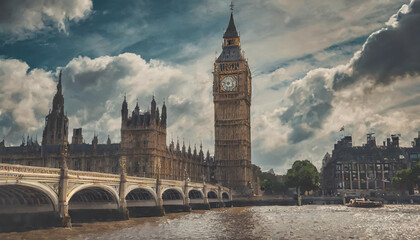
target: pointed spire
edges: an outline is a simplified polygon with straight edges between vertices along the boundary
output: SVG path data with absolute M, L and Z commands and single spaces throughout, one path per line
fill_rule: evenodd
M 62 92 L 62 72 L 60 69 L 59 80 L 57 86 L 57 92 L 54 97 L 53 100 L 53 107 L 52 112 L 54 112 L 59 113 L 64 115 L 64 98 Z
M 157 107 L 155 115 L 156 124 L 159 124 L 160 118 L 160 116 L 159 107 Z
M 191 157 L 192 155 L 191 146 L 189 141 L 188 152 L 188 156 Z
M 121 115 L 122 113 L 122 120 L 126 120 L 128 117 L 128 105 L 126 99 L 126 95 L 124 95 L 124 100 L 122 104 Z
M 125 93 L 123 103 L 123 107 L 126 106 L 127 106 L 126 95 Z
M 161 118 L 161 122 L 162 126 L 166 127 L 164 126 L 166 126 L 167 116 L 167 109 L 165 103 L 165 99 L 163 102 L 162 111 Z
M 107 145 L 110 145 L 111 144 L 111 140 L 108 134 Z
M 204 155 L 204 153 L 202 149 L 202 142 L 200 145 L 199 158 L 200 162 L 203 162 L 205 160 Z
M 175 148 L 175 145 L 172 137 L 171 140 L 169 148 L 171 152 L 173 152 Z
M 177 137 L 177 143 L 176 147 L 177 151 L 181 151 L 180 150 L 179 137 Z
M 154 96 L 155 95 L 152 96 L 151 107 L 152 117 L 155 117 L 153 115 L 155 114 L 156 110 L 156 102 Z
M 137 98 L 135 110 L 135 111 L 138 115 L 139 111 L 138 98 Z
M 57 92 L 61 94 L 62 92 L 62 70 L 60 70 L 59 77 L 59 81 L 57 85 Z
M 230 20 L 227 28 L 225 34 L 224 32 L 223 38 L 238 38 L 239 36 L 237 31 L 236 28 L 233 17 L 233 13 L 231 13 L 230 18 Z
M 185 142 L 183 138 L 182 154 L 183 153 L 187 152 L 186 151 Z
M 94 132 L 94 137 L 92 141 L 92 146 L 93 144 L 95 148 L 96 147 L 98 143 L 98 138 L 96 134 Z
M 206 161 L 210 161 L 210 154 L 209 150 L 207 150 L 206 159 Z

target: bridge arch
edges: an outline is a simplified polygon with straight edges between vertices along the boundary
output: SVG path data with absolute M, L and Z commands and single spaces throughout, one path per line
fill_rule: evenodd
M 128 187 L 127 188 L 126 192 L 124 196 L 126 199 L 130 192 L 132 192 L 134 190 L 138 189 L 142 189 L 146 191 L 147 191 L 156 201 L 157 197 L 155 190 L 148 186 L 138 185 L 132 185 Z
M 204 193 L 203 195 L 202 191 L 194 189 L 191 189 L 188 193 L 189 198 L 192 199 L 203 199 L 204 197 Z
M 71 190 L 67 197 L 67 198 L 66 202 L 69 203 L 76 194 L 80 194 L 85 193 L 89 195 L 94 198 L 100 196 L 94 196 L 91 194 L 95 194 L 93 191 L 97 192 L 96 193 L 97 194 L 101 194 L 104 198 L 108 198 L 108 200 L 114 201 L 119 207 L 119 199 L 118 194 L 115 189 L 109 186 L 100 184 L 95 184 L 91 183 L 93 184 L 84 184 L 76 187 Z M 91 190 L 89 194 L 88 190 Z M 111 200 L 110 197 L 111 197 L 113 198 Z
M 12 183 L 0 182 L 0 206 L 6 203 L 8 197 L 12 197 L 21 202 L 25 202 L 31 204 L 37 202 L 41 204 L 47 205 L 49 202 L 51 205 L 51 211 L 58 211 L 58 197 L 56 193 L 52 189 L 46 185 L 36 182 L 21 181 L 17 183 Z M 14 213 L 17 210 L 23 210 L 25 209 L 14 209 Z
M 230 196 L 228 192 L 222 192 L 222 200 L 225 201 L 230 201 L 230 199 L 231 201 Z
M 91 184 L 84 184 L 77 187 L 71 190 L 67 197 L 68 209 L 69 214 L 71 218 L 74 222 L 90 220 L 94 219 L 97 220 L 114 220 L 124 218 L 119 210 L 120 204 L 118 195 L 115 189 L 110 186 L 105 185 L 101 184 L 93 183 Z
M 212 190 L 208 191 L 207 195 L 208 199 L 217 199 L 218 197 L 216 192 Z
M 130 207 L 138 207 L 157 206 L 157 200 L 156 193 L 150 187 L 140 186 L 131 186 L 133 187 L 129 187 L 125 195 L 125 199 L 127 202 L 127 206 Z
M 184 195 L 183 191 L 179 188 L 167 188 L 162 191 L 162 197 L 163 203 L 164 205 L 169 204 L 169 205 L 174 204 L 184 204 L 185 195 Z

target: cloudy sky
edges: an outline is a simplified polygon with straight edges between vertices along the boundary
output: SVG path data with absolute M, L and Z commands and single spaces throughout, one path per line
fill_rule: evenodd
M 120 140 L 120 108 L 125 93 L 131 110 L 138 98 L 141 110 L 147 110 L 154 93 L 159 106 L 166 100 L 168 108 L 168 142 L 173 138 L 193 144 L 201 144 L 213 152 L 214 145 L 212 87 L 212 69 L 214 60 L 221 51 L 222 36 L 229 20 L 229 0 L 180 1 L 111 1 L 74 0 L 62 1 L 38 0 L 0 0 L 0 137 L 4 137 L 7 145 L 18 145 L 23 135 L 41 136 L 45 116 L 50 109 L 59 70 L 63 70 L 65 109 L 70 120 L 70 129 L 82 127 L 86 142 L 90 142 L 95 131 L 99 136 L 99 142 L 105 142 L 108 134 L 114 143 Z M 355 145 L 363 145 L 367 132 L 375 132 L 378 145 L 391 134 L 401 133 L 403 146 L 409 146 L 420 129 L 420 1 L 398 0 L 263 0 L 237 0 L 235 4 L 234 16 L 237 28 L 240 32 L 242 47 L 249 62 L 253 76 L 252 127 L 252 162 L 267 170 L 273 167 L 276 173 L 285 173 L 295 159 L 309 159 L 319 168 L 323 156 L 344 133 L 338 130 L 345 125 L 345 134 L 351 134 Z

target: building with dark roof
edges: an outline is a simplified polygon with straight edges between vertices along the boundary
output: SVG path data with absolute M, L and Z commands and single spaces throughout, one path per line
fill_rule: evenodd
M 367 142 L 362 146 L 352 146 L 352 136 L 345 136 L 335 144 L 331 156 L 328 152 L 323 158 L 321 174 L 322 176 L 322 188 L 325 194 L 336 194 L 339 192 L 351 192 L 359 195 L 368 194 L 373 191 L 390 191 L 392 187 L 392 179 L 400 169 L 412 168 L 420 159 L 420 131 L 418 137 L 414 139 L 412 147 L 401 147 L 399 144 L 399 135 L 393 135 L 380 145 L 376 145 L 376 140 L 373 133 L 367 134 Z

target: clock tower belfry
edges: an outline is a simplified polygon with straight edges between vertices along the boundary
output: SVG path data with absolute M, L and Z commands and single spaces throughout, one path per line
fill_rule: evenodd
M 257 179 L 255 175 L 255 167 L 251 163 L 251 129 L 250 118 L 251 96 L 252 91 L 251 86 L 251 73 L 247 62 L 241 49 L 240 38 L 235 25 L 232 12 L 230 20 L 226 31 L 223 36 L 223 51 L 214 63 L 213 79 L 213 91 L 215 130 L 215 160 L 217 165 L 216 180 L 223 185 L 232 188 L 235 195 L 248 195 L 257 192 Z

